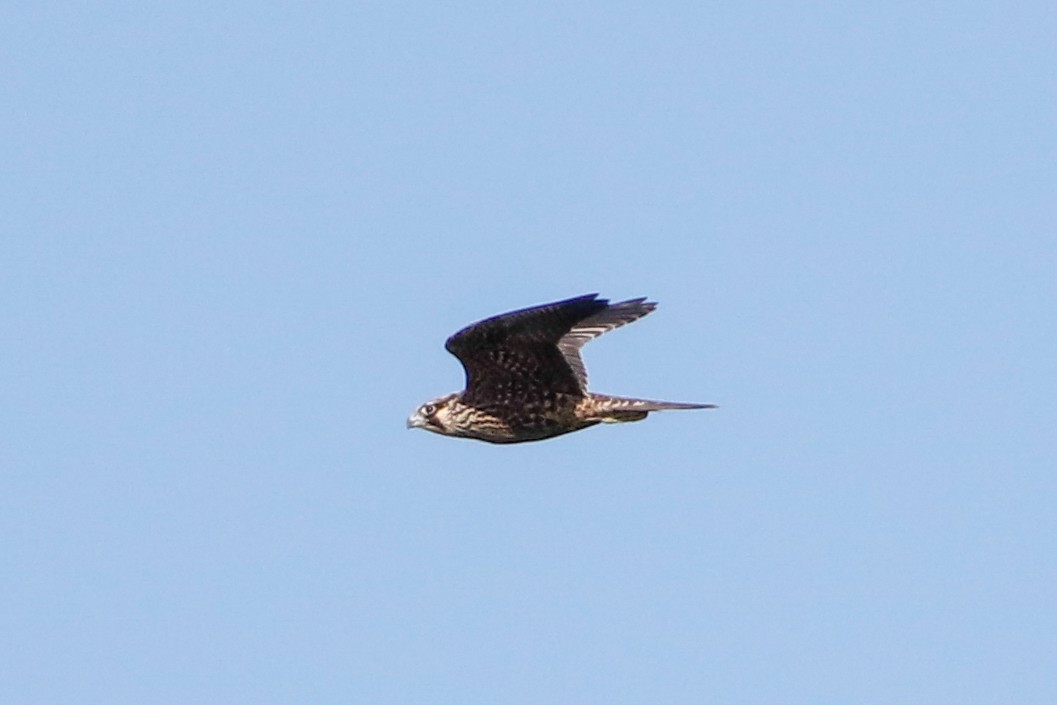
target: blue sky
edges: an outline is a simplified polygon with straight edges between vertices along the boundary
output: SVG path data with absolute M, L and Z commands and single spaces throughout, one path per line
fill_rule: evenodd
M 1057 411 L 1057 129 L 1057 14 L 1045 3 L 316 3 L 41 3 L 10 6 L 0 44 L 0 177 L 2 181 L 0 507 L 0 701 L 7 703 L 1055 703 L 1057 699 Z M 404 430 L 405 417 L 419 402 L 461 387 L 462 371 L 441 345 L 456 328 L 501 311 L 594 291 L 615 299 L 647 295 L 661 303 L 656 313 L 585 348 L 594 390 L 720 404 L 718 411 L 671 413 L 536 444 L 497 447 Z

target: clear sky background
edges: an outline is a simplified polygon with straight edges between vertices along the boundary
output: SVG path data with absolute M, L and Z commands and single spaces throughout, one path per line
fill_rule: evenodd
M 0 40 L 0 252 L 0 702 L 7 704 L 416 703 L 1007 703 L 1057 703 L 1057 18 L 1051 2 L 834 3 L 9 3 Z M 590 344 L 584 353 L 596 391 L 720 404 L 718 411 L 657 414 L 643 423 L 597 428 L 542 443 L 501 448 L 404 429 L 416 404 L 462 387 L 462 370 L 442 342 L 461 325 L 507 310 L 593 291 L 615 300 L 647 295 L 661 303 L 654 315 Z

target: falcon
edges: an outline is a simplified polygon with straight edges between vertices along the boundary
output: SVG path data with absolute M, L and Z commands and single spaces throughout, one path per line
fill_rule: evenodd
M 420 406 L 407 420 L 407 427 L 424 429 L 438 434 L 497 443 L 513 443 L 543 440 L 599 424 L 639 421 L 655 410 L 716 408 L 710 404 L 666 402 L 606 395 L 587 392 L 587 374 L 579 350 L 589 341 L 609 331 L 642 318 L 657 307 L 643 297 L 614 303 L 591 294 L 493 316 L 468 326 L 448 338 L 444 347 L 462 363 L 466 378 L 465 390 L 434 399 Z

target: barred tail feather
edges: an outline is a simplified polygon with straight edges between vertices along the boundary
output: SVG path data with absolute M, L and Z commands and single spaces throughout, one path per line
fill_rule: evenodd
M 590 394 L 587 400 L 586 416 L 605 422 L 617 422 L 636 421 L 646 418 L 649 412 L 668 410 L 687 410 L 716 408 L 716 405 L 708 404 L 673 402 L 620 397 L 597 394 Z

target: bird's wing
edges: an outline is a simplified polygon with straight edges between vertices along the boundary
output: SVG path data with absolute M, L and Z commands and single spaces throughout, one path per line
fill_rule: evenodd
M 514 393 L 523 393 L 534 389 L 568 393 L 579 393 L 581 389 L 576 375 L 558 347 L 559 340 L 579 322 L 606 309 L 608 302 L 597 298 L 597 293 L 501 314 L 475 323 L 457 332 L 447 340 L 445 348 L 460 360 L 466 372 L 466 391 L 463 396 L 469 401 L 503 399 Z
M 451 336 L 445 347 L 460 360 L 466 372 L 466 396 L 468 400 L 501 398 L 516 392 L 537 389 L 576 394 L 586 390 L 586 372 L 578 351 L 588 341 L 607 331 L 635 320 L 652 311 L 655 304 L 636 299 L 611 305 L 595 293 L 498 315 L 473 324 Z
M 646 301 L 645 296 L 609 305 L 604 309 L 576 323 L 558 342 L 558 348 L 575 375 L 582 391 L 587 389 L 587 374 L 579 350 L 589 341 L 609 331 L 644 317 L 656 308 L 656 303 Z

